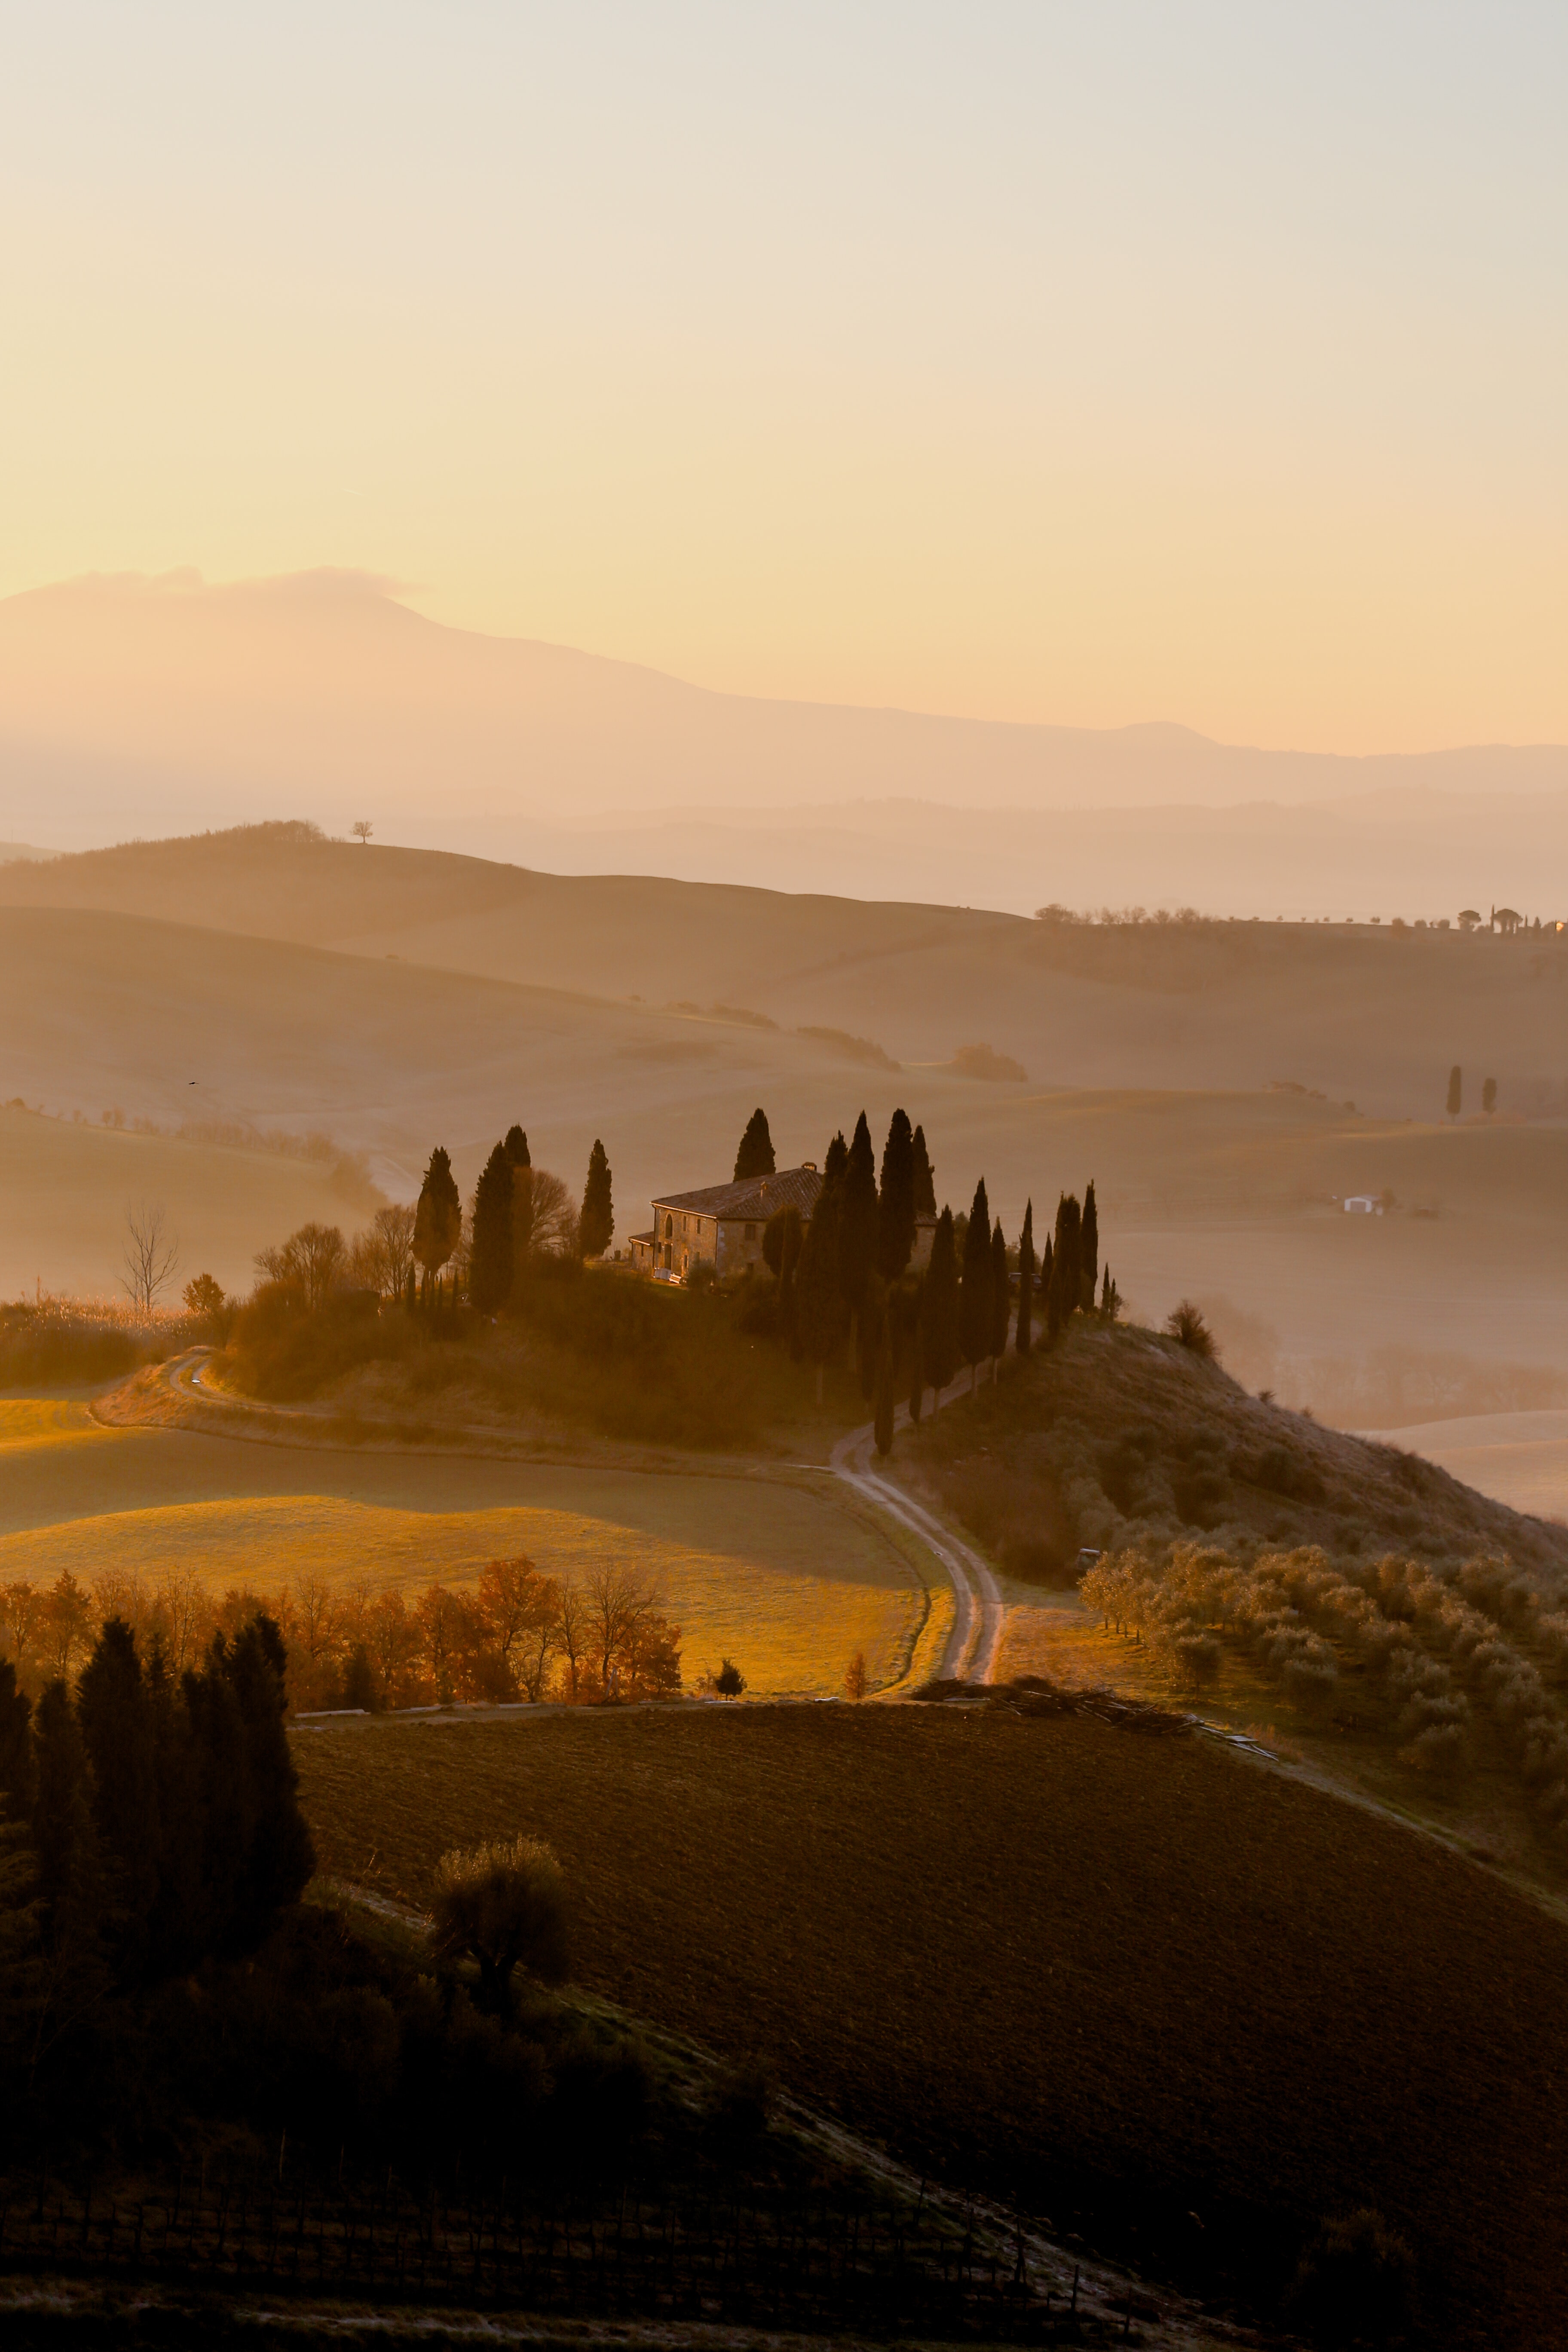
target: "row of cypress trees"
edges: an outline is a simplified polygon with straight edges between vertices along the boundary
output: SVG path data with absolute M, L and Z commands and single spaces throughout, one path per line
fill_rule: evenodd
M 535 1177 L 526 1131 L 514 1123 L 492 1150 L 479 1178 L 472 1201 L 468 1279 L 469 1302 L 481 1314 L 493 1315 L 504 1306 L 534 1243 L 536 1217 Z M 426 1293 L 456 1252 L 461 1234 L 461 1201 L 446 1150 L 437 1146 L 426 1169 L 416 1216 L 414 1255 L 424 1270 Z M 601 1139 L 593 1143 L 576 1231 L 577 1252 L 583 1257 L 598 1257 L 608 1245 L 614 1232 L 613 1175 Z
M 118 1617 L 106 1622 L 74 1693 L 59 1679 L 46 1687 L 34 1712 L 10 1662 L 0 1662 L 0 1971 L 5 1979 L 8 2056 L 32 2074 L 55 2045 L 110 1999 L 195 1969 L 205 1960 L 252 1953 L 310 1879 L 315 1859 L 285 1734 L 285 1647 L 275 1622 L 258 1613 L 229 1638 L 217 1634 L 201 1667 L 175 1681 L 157 1647 L 143 1664 L 132 1629 Z

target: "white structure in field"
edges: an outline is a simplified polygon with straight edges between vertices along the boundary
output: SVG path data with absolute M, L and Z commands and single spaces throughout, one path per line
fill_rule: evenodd
M 1343 1211 L 1348 1213 L 1383 1216 L 1384 1208 L 1381 1201 L 1371 1195 L 1346 1196 L 1342 1204 Z

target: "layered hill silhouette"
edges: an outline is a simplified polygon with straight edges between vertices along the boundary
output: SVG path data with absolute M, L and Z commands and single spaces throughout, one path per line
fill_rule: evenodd
M 1397 789 L 1465 795 L 1568 792 L 1568 749 L 1501 746 L 1365 760 L 1222 745 L 1182 727 L 1156 724 L 1105 731 L 983 722 L 914 712 L 773 700 L 711 692 L 648 668 L 537 641 L 492 637 L 435 624 L 406 608 L 384 582 L 330 572 L 229 586 L 205 587 L 193 575 L 92 577 L 0 600 L 0 759 L 6 781 L 7 826 L 24 837 L 80 842 L 274 814 L 282 800 L 341 830 L 363 814 L 399 837 L 519 850 L 527 826 L 565 842 L 591 812 L 638 813 L 627 838 L 658 812 L 657 841 L 640 845 L 636 862 L 704 854 L 679 837 L 684 811 L 738 813 L 900 801 L 1013 810 L 1320 802 Z M 871 821 L 872 836 L 896 846 L 912 829 L 896 815 Z M 1150 884 L 1135 873 L 1118 895 L 1142 895 Z M 584 863 L 579 848 L 547 862 Z M 831 878 L 831 844 L 816 877 Z M 974 892 L 967 872 L 952 895 Z

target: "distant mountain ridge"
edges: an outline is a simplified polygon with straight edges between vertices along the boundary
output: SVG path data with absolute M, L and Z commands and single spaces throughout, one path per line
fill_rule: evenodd
M 189 576 L 95 575 L 0 600 L 0 831 L 63 846 L 307 810 L 335 831 L 363 814 L 400 837 L 489 851 L 522 846 L 525 827 L 621 814 L 638 820 L 676 810 L 744 818 L 746 812 L 896 800 L 1029 811 L 1316 803 L 1415 785 L 1480 797 L 1568 792 L 1568 746 L 1493 746 L 1358 757 L 1226 745 L 1166 722 L 1100 731 L 714 693 L 646 667 L 534 640 L 491 637 L 428 621 L 399 603 L 387 583 L 358 573 L 325 572 L 212 588 Z

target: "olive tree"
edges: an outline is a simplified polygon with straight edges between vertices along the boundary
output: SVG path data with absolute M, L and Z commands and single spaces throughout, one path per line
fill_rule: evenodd
M 472 1958 L 479 1969 L 479 2005 L 497 2012 L 506 2010 L 513 1970 L 520 1966 L 542 1984 L 560 1984 L 568 1974 L 563 1878 L 558 1860 L 547 1843 L 520 1836 L 444 1855 L 437 1867 L 433 1913 L 433 1948 L 442 1958 Z

